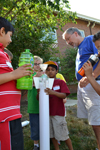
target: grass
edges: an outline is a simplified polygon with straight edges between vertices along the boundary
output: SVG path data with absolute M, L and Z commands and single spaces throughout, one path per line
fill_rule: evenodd
M 71 94 L 67 96 L 67 98 L 75 100 L 77 100 L 77 93 L 71 93 Z
M 77 106 L 75 105 L 73 106 L 68 106 L 67 109 L 67 116 L 66 118 L 67 124 L 69 131 L 69 135 L 71 139 L 73 146 L 74 150 L 95 150 L 96 146 L 97 148 L 96 140 L 94 134 L 94 133 L 91 126 L 88 125 L 88 121 L 85 119 L 79 119 L 76 117 L 77 111 Z M 30 138 L 30 126 L 28 125 L 23 128 L 24 142 L 24 150 L 32 150 L 33 148 L 33 142 Z M 27 112 L 27 101 L 23 102 L 22 101 L 21 108 L 21 112 L 23 116 L 22 117 L 22 121 L 27 120 L 29 120 L 29 116 Z M 61 141 L 60 150 L 66 150 L 64 149 L 68 150 L 68 149 L 64 142 L 62 142 Z M 54 150 L 54 148 L 52 142 L 50 142 L 50 150 Z M 73 97 L 72 99 L 74 99 Z

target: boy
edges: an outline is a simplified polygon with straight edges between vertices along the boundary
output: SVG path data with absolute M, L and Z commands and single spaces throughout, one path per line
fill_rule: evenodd
M 72 144 L 70 139 L 68 135 L 68 133 L 67 124 L 64 116 L 65 114 L 65 109 L 63 101 L 64 98 L 66 98 L 66 96 L 70 94 L 70 92 L 66 84 L 63 80 L 57 79 L 56 80 L 56 75 L 58 71 L 57 70 L 57 65 L 56 63 L 52 61 L 49 61 L 44 63 L 49 65 L 48 66 L 46 70 L 46 72 L 50 79 L 51 78 L 55 78 L 52 90 L 48 88 L 44 90 L 46 91 L 45 92 L 49 95 L 49 101 L 50 117 L 50 138 L 51 138 L 55 148 L 55 150 L 59 150 L 58 140 L 59 141 L 65 141 L 66 145 L 68 146 L 69 150 L 73 150 Z
M 89 82 L 97 93 L 98 93 L 99 96 L 100 94 L 100 81 L 97 82 L 94 77 L 92 73 L 93 72 L 93 68 L 90 62 L 88 60 L 88 64 L 87 61 L 85 64 L 84 62 L 83 69 L 85 70 L 85 74 L 87 77 Z M 93 38 L 93 42 L 94 42 L 96 47 L 98 50 L 99 52 L 100 46 L 100 31 L 94 35 Z
M 39 150 L 39 102 L 36 98 L 37 94 L 37 90 L 34 85 L 33 86 L 32 90 L 28 90 L 28 111 L 30 120 L 31 134 L 31 138 L 34 142 L 34 149 L 32 150 Z M 40 69 L 40 64 L 44 63 L 43 62 L 43 59 L 38 56 L 34 56 L 34 70 L 33 79 L 34 77 L 38 77 L 42 76 L 43 73 Z
M 13 59 L 13 54 L 10 52 L 12 51 L 10 51 L 6 48 L 4 48 L 4 52 L 6 52 L 8 54 L 10 61 Z
M 10 22 L 4 18 L 0 17 L 0 150 L 23 150 L 23 136 L 21 124 L 21 116 L 22 116 L 20 112 L 20 105 L 21 91 L 17 89 L 16 88 L 16 79 L 20 78 L 27 75 L 31 75 L 31 71 L 28 70 L 31 69 L 32 71 L 31 67 L 28 66 L 31 64 L 26 64 L 20 67 L 15 70 L 13 70 L 8 54 L 4 52 L 4 48 L 8 46 L 12 41 L 11 42 L 11 37 L 14 32 L 14 29 Z

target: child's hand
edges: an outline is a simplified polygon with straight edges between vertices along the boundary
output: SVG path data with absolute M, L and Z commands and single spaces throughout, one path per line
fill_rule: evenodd
M 22 66 L 17 68 L 16 70 L 12 71 L 12 76 L 14 80 L 15 80 L 22 77 L 27 76 L 31 76 L 32 73 L 33 75 L 33 71 L 31 67 L 30 66 L 32 65 L 28 64 L 26 64 Z
M 87 62 L 83 64 L 83 68 L 85 72 L 85 75 L 88 77 L 92 76 L 93 68 L 90 61 Z
M 67 98 L 66 98 L 64 99 L 63 100 L 64 105 L 67 101 Z
M 44 74 L 43 71 L 38 71 L 36 75 L 35 76 L 35 77 L 39 77 L 43 75 Z
M 45 91 L 47 95 L 53 95 L 54 91 L 48 88 L 46 88 Z

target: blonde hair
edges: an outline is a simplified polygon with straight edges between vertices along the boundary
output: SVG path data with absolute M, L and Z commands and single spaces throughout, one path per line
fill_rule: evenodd
M 11 51 L 10 51 L 6 48 L 4 48 L 4 52 L 6 52 L 11 58 L 12 59 L 13 59 L 13 55 Z
M 40 63 L 43 63 L 43 59 L 40 57 L 35 55 L 34 58 L 34 60 L 37 60 L 38 62 L 38 60 L 42 62 Z

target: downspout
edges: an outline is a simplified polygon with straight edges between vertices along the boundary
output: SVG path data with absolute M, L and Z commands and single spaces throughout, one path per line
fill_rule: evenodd
M 90 31 L 90 35 L 92 35 L 91 24 L 89 27 Z
M 88 28 L 89 26 L 90 34 L 91 35 L 92 35 L 91 24 L 90 20 L 87 25 Z
M 94 28 L 95 24 L 95 22 L 92 22 L 94 23 L 90 25 L 90 32 L 92 36 L 92 28 Z

